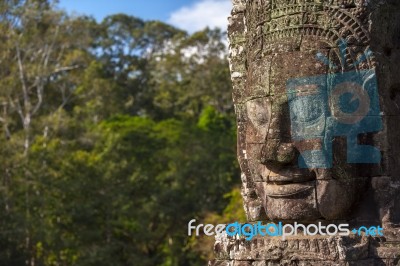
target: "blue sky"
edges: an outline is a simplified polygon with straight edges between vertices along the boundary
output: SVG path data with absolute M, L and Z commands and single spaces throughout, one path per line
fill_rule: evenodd
M 207 26 L 212 27 L 219 27 L 226 30 L 227 22 L 227 18 L 230 12 L 231 6 L 230 0 L 112 0 L 60 0 L 59 6 L 69 12 L 75 12 L 79 14 L 84 14 L 91 15 L 100 21 L 106 16 L 117 13 L 124 13 L 138 17 L 147 20 L 160 20 L 171 24 L 182 29 L 192 32 L 202 29 Z

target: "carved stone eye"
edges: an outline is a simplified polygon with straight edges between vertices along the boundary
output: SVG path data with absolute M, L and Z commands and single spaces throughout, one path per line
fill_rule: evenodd
M 298 97 L 290 101 L 291 117 L 293 123 L 297 123 L 305 125 L 311 125 L 315 123 L 324 115 L 325 111 L 325 105 L 322 98 L 318 95 L 316 96 L 308 96 Z
M 269 121 L 269 114 L 268 109 L 269 111 L 269 106 L 268 102 L 263 98 L 259 98 L 261 99 L 256 99 L 248 101 L 246 104 L 247 113 L 248 117 L 253 124 L 253 125 L 258 126 L 256 127 L 266 125 Z

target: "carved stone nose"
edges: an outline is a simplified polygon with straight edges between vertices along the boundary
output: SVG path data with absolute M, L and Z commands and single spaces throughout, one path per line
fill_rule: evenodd
M 261 163 L 266 164 L 270 163 L 275 164 L 287 164 L 291 163 L 295 160 L 296 156 L 298 153 L 293 143 L 282 143 L 278 141 L 274 140 L 275 141 L 269 141 L 266 145 L 265 144 L 261 150 L 261 156 L 260 154 Z
M 280 163 L 288 163 L 292 162 L 295 158 L 296 154 L 296 150 L 293 144 L 291 143 L 285 143 L 281 144 L 277 151 L 277 161 Z

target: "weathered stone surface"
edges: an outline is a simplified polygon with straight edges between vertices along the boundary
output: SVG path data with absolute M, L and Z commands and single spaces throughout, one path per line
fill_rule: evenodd
M 302 236 L 302 235 L 290 237 L 284 240 L 280 237 L 256 237 L 247 242 L 242 236 L 230 237 L 225 234 L 217 237 L 214 248 L 217 259 L 211 265 L 232 265 L 228 263 L 254 263 L 248 265 L 397 265 L 396 263 L 400 261 L 400 242 L 387 242 L 383 239 L 363 236 Z
M 337 131 L 337 121 L 355 123 L 363 119 L 368 108 L 352 116 L 342 112 L 329 95 L 331 87 L 353 78 L 359 70 L 369 71 L 375 68 L 376 61 L 369 51 L 370 34 L 368 26 L 368 6 L 366 1 L 357 1 L 353 4 L 337 1 L 250 1 L 236 1 L 230 20 L 229 33 L 231 51 L 230 62 L 238 123 L 238 152 L 240 164 L 246 179 L 255 184 L 253 188 L 270 219 L 297 220 L 310 221 L 320 218 L 335 220 L 344 218 L 354 206 L 364 189 L 364 183 L 369 181 L 359 178 L 384 175 L 383 169 L 374 164 L 365 165 L 349 164 L 349 158 L 356 157 L 363 159 L 362 153 L 367 147 L 371 150 L 385 148 L 385 141 L 382 133 L 377 139 L 381 126 L 370 127 L 371 134 L 358 144 L 357 136 L 365 131 L 357 127 Z M 297 104 L 295 113 L 290 110 L 291 100 L 288 81 L 306 77 L 302 85 L 296 85 L 293 92 L 298 97 L 316 94 L 311 100 Z M 306 189 L 303 182 L 317 180 L 313 184 L 316 197 L 308 195 L 294 197 L 287 197 L 281 193 L 285 190 L 291 195 Z M 300 153 L 303 157 L 308 151 L 307 161 L 317 164 L 333 164 L 328 167 L 309 167 L 308 171 L 299 168 Z M 293 128 L 294 115 L 301 119 L 314 119 L 311 125 Z M 375 112 L 368 123 L 381 123 Z M 332 146 L 328 150 L 329 155 L 321 149 L 330 141 Z M 281 197 L 271 196 L 274 189 L 280 190 Z M 333 110 L 333 116 L 329 117 L 328 108 Z M 308 78 L 317 83 L 306 84 Z M 324 141 L 328 135 L 332 135 L 332 140 Z M 250 220 L 254 221 L 260 218 L 253 215 Z M 343 137 L 345 141 L 340 141 L 338 137 Z M 288 214 L 283 209 L 292 210 Z M 350 135 L 355 137 L 349 142 Z M 274 181 L 282 184 L 273 185 Z M 255 201 L 251 200 L 253 209 Z
M 399 266 L 398 260 L 388 259 L 368 259 L 366 260 L 355 261 L 339 262 L 330 262 L 326 261 L 321 264 L 321 261 L 262 261 L 246 262 L 251 264 L 246 264 L 244 265 L 259 266 L 322 266 L 320 265 L 327 266 L 385 266 L 383 265 L 392 266 Z M 227 262 L 227 261 L 214 261 L 209 263 L 209 266 L 234 266 L 234 261 Z
M 269 219 L 310 221 L 320 218 L 334 220 L 346 218 L 357 219 L 349 215 L 364 207 L 362 197 L 372 177 L 393 176 L 400 172 L 399 165 L 396 160 L 398 151 L 394 151 L 388 141 L 393 140 L 395 146 L 400 145 L 395 130 L 400 111 L 393 107 L 396 100 L 396 89 L 389 89 L 396 87 L 396 62 L 400 39 L 398 31 L 400 23 L 394 14 L 398 5 L 388 1 L 262 1 L 235 1 L 228 31 L 231 51 L 230 56 L 234 98 L 238 120 L 238 155 L 245 181 L 251 185 L 251 198 L 252 209 L 264 209 Z M 339 101 L 347 89 L 358 97 L 360 107 L 352 115 L 342 111 Z M 392 207 L 385 210 L 391 214 L 378 214 L 378 220 L 384 216 L 397 218 L 393 210 L 397 210 L 398 203 L 391 203 Z M 313 181 L 316 197 L 303 193 L 309 181 Z M 385 209 L 385 203 L 380 202 L 380 195 L 375 195 L 380 209 Z M 309 123 L 295 124 L 295 119 L 311 119 Z M 261 219 L 253 212 L 249 220 L 255 221 Z M 289 82 L 297 82 L 291 91 Z M 380 26 L 385 36 L 378 35 Z M 397 188 L 392 184 L 391 196 Z M 358 81 L 364 82 L 358 89 Z M 254 191 L 259 200 L 254 200 Z M 383 18 L 387 18 L 387 22 L 381 22 Z M 286 213 L 283 209 L 291 210 Z
M 238 157 L 242 173 L 244 207 L 249 222 L 274 221 L 312 223 L 318 221 L 337 224 L 344 221 L 355 227 L 377 225 L 384 227 L 384 238 L 346 236 L 336 237 L 319 236 L 295 238 L 284 240 L 274 237 L 257 237 L 250 241 L 218 235 L 215 247 L 217 258 L 211 265 L 400 265 L 400 120 L 400 0 L 233 0 L 233 10 L 229 20 L 228 35 L 230 42 L 230 65 L 233 88 L 233 97 L 238 124 Z
M 369 237 L 353 236 L 348 236 L 344 237 L 340 236 L 306 236 L 300 235 L 290 237 L 284 240 L 280 237 L 262 237 L 258 236 L 249 241 L 242 237 L 230 237 L 226 235 L 220 236 L 216 242 L 214 248 L 218 260 L 230 260 L 247 261 L 251 260 L 264 261 L 277 261 L 288 260 L 297 261 L 301 260 L 312 261 L 347 261 L 368 259 L 369 254 L 369 247 L 371 243 Z

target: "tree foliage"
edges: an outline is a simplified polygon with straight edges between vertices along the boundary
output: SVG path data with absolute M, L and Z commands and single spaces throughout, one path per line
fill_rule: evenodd
M 2 132 L 0 136 L 0 177 L 0 265 L 164 265 L 203 265 L 206 258 L 187 235 L 187 222 L 194 218 L 221 217 L 235 211 L 240 201 L 235 187 L 239 181 L 235 148 L 236 130 L 230 93 L 230 85 L 223 34 L 220 30 L 205 29 L 192 35 L 158 21 L 146 21 L 123 14 L 109 16 L 99 23 L 88 17 L 73 17 L 58 9 L 55 4 L 44 0 L 11 0 L 0 3 L 0 121 Z

